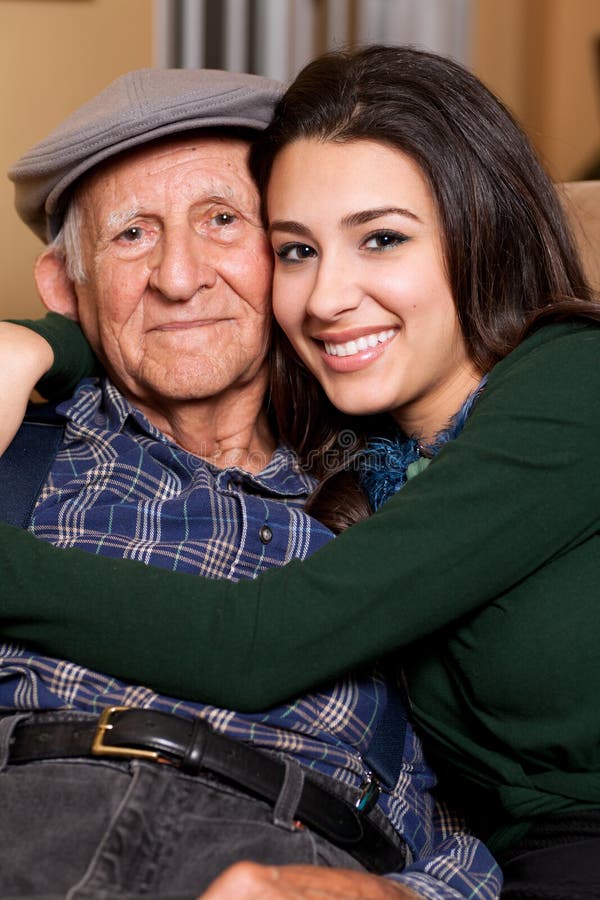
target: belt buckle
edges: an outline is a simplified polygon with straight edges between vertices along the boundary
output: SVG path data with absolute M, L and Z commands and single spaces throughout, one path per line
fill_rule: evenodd
M 360 787 L 361 792 L 358 799 L 355 803 L 355 807 L 359 813 L 368 813 L 376 804 L 379 798 L 381 791 L 381 787 L 379 782 L 375 775 L 371 772 L 367 770 Z
M 101 756 L 121 756 L 130 758 L 151 759 L 155 761 L 159 760 L 160 756 L 158 752 L 136 748 L 120 747 L 113 746 L 105 741 L 106 733 L 114 727 L 110 720 L 114 713 L 124 711 L 131 709 L 131 707 L 121 706 L 114 706 L 105 708 L 100 717 L 91 748 L 92 755 Z

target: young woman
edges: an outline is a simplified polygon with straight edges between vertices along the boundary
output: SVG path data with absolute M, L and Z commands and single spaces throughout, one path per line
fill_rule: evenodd
M 0 529 L 4 593 L 0 620 L 3 636 L 172 692 L 242 709 L 267 706 L 380 655 L 395 654 L 405 668 L 413 712 L 448 791 L 454 792 L 505 865 L 507 898 L 597 897 L 600 890 L 600 655 L 597 651 L 600 503 L 597 450 L 600 439 L 600 307 L 592 301 L 557 195 L 526 139 L 505 108 L 472 75 L 448 60 L 410 48 L 375 48 L 323 57 L 308 66 L 289 89 L 253 158 L 275 254 L 274 308 L 287 337 L 277 338 L 273 402 L 299 456 L 324 482 L 311 510 L 340 530 L 372 510 L 379 510 L 303 563 L 294 563 L 247 583 L 210 582 L 49 547 L 5 526 Z M 176 595 L 180 604 L 174 621 L 166 599 Z

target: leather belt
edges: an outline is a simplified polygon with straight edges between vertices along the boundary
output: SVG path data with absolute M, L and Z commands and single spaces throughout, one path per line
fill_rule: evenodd
M 173 765 L 188 774 L 195 775 L 204 770 L 225 779 L 250 794 L 274 804 L 278 797 L 285 777 L 285 765 L 282 760 L 241 742 L 215 732 L 207 722 L 199 718 L 188 720 L 169 713 L 126 707 L 111 707 L 106 709 L 97 721 L 84 721 L 19 723 L 14 730 L 9 753 L 9 762 L 18 764 L 42 760 L 91 756 L 150 760 Z M 378 792 L 371 783 L 355 805 L 322 787 L 306 775 L 295 815 L 301 822 L 354 856 L 368 869 L 377 873 L 396 871 L 404 866 L 405 852 L 402 841 L 398 847 L 366 814 L 377 802 Z

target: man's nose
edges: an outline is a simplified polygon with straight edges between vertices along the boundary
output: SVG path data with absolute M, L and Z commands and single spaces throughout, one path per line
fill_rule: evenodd
M 346 313 L 355 309 L 359 306 L 364 292 L 353 263 L 337 254 L 322 257 L 316 275 L 306 306 L 306 311 L 309 316 L 326 321 L 333 321 L 342 317 Z
M 175 234 L 165 235 L 154 251 L 150 261 L 151 271 L 149 279 L 150 286 L 161 293 L 166 299 L 176 302 L 189 300 L 199 291 L 213 287 L 217 279 L 217 271 L 215 267 L 215 260 L 211 258 L 211 249 L 206 240 L 194 232 L 178 230 Z

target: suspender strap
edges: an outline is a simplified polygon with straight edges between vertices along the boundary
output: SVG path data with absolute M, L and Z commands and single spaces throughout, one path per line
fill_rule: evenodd
M 386 707 L 375 731 L 367 753 L 362 755 L 371 770 L 376 774 L 386 787 L 393 788 L 398 779 L 403 758 L 407 719 L 406 705 L 401 694 L 400 689 L 396 687 L 394 679 L 390 677 L 387 682 L 388 688 L 388 695 Z
M 65 428 L 65 420 L 57 415 L 51 407 L 45 406 L 31 413 L 22 425 L 10 446 L 0 458 L 0 521 L 23 528 L 28 527 L 37 498 L 49 472 L 62 440 Z

